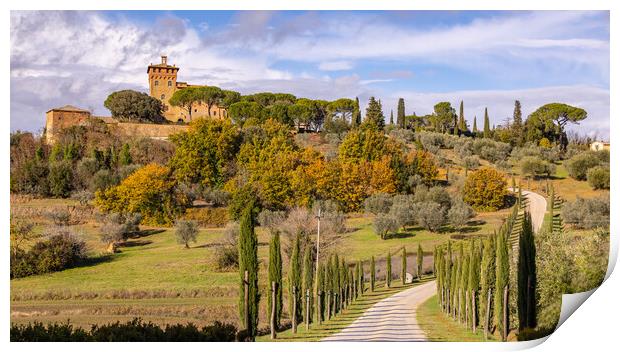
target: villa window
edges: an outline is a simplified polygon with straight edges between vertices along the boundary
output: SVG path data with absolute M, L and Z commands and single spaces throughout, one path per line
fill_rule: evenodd
M 161 96 L 161 100 L 164 100 L 165 98 L 165 94 L 162 94 Z
M 172 82 L 170 79 L 168 82 L 168 87 L 171 87 L 172 86 Z
M 159 85 L 159 81 L 155 80 L 154 82 L 154 86 L 158 86 Z

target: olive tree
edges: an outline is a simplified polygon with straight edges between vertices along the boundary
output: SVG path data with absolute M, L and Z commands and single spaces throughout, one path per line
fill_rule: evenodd
M 191 242 L 196 242 L 196 238 L 198 233 L 198 227 L 197 222 L 190 220 L 178 220 L 175 225 L 175 235 L 178 243 L 184 245 L 186 249 L 190 249 L 189 244 Z

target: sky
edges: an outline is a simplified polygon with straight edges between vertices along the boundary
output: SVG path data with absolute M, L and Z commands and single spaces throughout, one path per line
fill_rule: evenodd
M 332 100 L 343 97 L 359 98 L 363 108 L 371 95 L 381 100 L 386 118 L 396 107 L 398 98 L 405 98 L 406 114 L 429 114 L 437 102 L 448 101 L 457 109 L 462 99 L 469 124 L 477 115 L 479 126 L 486 106 L 492 123 L 500 125 L 511 117 L 516 99 L 521 100 L 524 118 L 545 103 L 561 102 L 584 108 L 589 117 L 572 130 L 604 139 L 609 138 L 610 100 L 610 33 L 609 12 L 605 11 L 236 11 L 11 11 L 11 130 L 42 131 L 47 110 L 69 104 L 90 110 L 97 115 L 110 115 L 103 103 L 108 94 L 116 90 L 131 89 L 148 92 L 147 65 L 160 62 L 160 55 L 167 55 L 169 63 L 180 67 L 178 80 L 195 84 L 215 85 L 247 94 L 266 91 L 292 93 L 299 97 Z

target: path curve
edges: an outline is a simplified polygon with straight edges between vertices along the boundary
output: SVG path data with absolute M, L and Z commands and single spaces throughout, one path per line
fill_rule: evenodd
M 402 342 L 419 341 L 426 341 L 425 334 L 417 322 L 416 317 L 417 308 L 436 293 L 436 281 L 430 281 L 395 294 L 380 301 L 367 310 L 364 314 L 343 330 L 322 340 L 323 341 L 398 341 Z
M 528 199 L 528 204 L 527 208 L 531 215 L 533 227 L 535 232 L 539 232 L 543 225 L 544 218 L 547 210 L 547 202 L 546 198 L 539 194 L 534 192 L 522 190 L 522 195 Z

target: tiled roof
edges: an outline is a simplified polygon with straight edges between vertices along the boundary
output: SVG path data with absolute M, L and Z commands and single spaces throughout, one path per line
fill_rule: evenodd
M 52 109 L 48 111 L 61 111 L 78 112 L 82 112 L 91 113 L 87 110 L 86 110 L 70 105 L 66 105 L 61 107 Z

